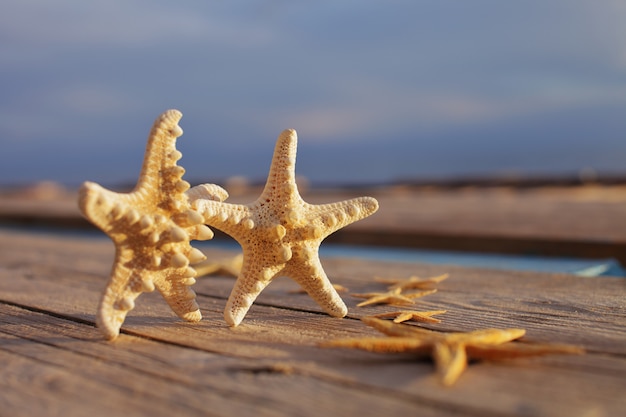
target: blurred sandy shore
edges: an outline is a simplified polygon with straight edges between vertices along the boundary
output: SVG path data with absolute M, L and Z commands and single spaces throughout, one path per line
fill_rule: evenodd
M 343 189 L 339 188 L 315 189 L 302 185 L 303 199 L 311 203 L 326 203 L 367 194 L 379 199 L 380 211 L 369 218 L 351 225 L 349 229 L 362 231 L 367 230 L 406 232 L 433 234 L 480 235 L 571 240 L 626 242 L 626 185 L 543 186 L 537 187 L 485 186 L 444 187 L 430 186 L 393 186 Z M 52 182 L 42 182 L 29 186 L 0 190 L 0 221 L 5 224 L 37 224 L 67 227 L 90 227 L 82 218 L 76 206 L 76 191 Z M 229 202 L 246 203 L 254 201 L 262 188 L 239 182 L 224 185 L 230 194 Z

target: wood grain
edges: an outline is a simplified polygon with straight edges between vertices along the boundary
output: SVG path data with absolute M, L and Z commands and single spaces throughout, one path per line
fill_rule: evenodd
M 394 309 L 388 306 L 357 308 L 358 299 L 342 294 L 351 311 L 346 319 L 327 317 L 306 295 L 290 293 L 298 286 L 288 279 L 278 279 L 263 292 L 240 327 L 231 330 L 223 321 L 222 312 L 234 279 L 225 277 L 202 277 L 195 286 L 204 318 L 200 323 L 186 323 L 176 318 L 158 294 L 143 294 L 137 301 L 137 308 L 129 313 L 118 341 L 104 342 L 94 325 L 95 308 L 109 274 L 114 246 L 107 239 L 38 234 L 0 230 L 0 414 L 13 415 L 175 415 L 408 415 L 553 415 L 557 416 L 616 415 L 626 408 L 626 286 L 624 278 L 580 278 L 567 275 L 523 273 L 415 264 L 389 263 L 352 259 L 323 259 L 330 280 L 357 292 L 385 289 L 373 276 L 432 275 L 448 271 L 452 276 L 438 285 L 439 292 L 418 301 L 417 309 L 448 309 L 441 324 L 428 327 L 444 330 L 468 330 L 487 327 L 523 327 L 529 331 L 523 340 L 575 344 L 590 350 L 585 356 L 557 356 L 501 362 L 472 364 L 456 385 L 445 389 L 437 383 L 431 362 L 417 360 L 408 355 L 382 355 L 357 351 L 318 348 L 320 342 L 334 338 L 379 335 L 356 319 L 362 316 Z M 221 257 L 225 252 L 209 250 L 208 256 Z
M 348 190 L 310 190 L 304 194 L 305 201 L 317 204 L 337 201 L 361 195 L 370 195 L 378 199 L 381 207 L 376 214 L 338 231 L 328 238 L 328 242 L 370 245 L 495 253 L 596 258 L 613 258 L 626 263 L 626 185 L 588 185 L 571 187 L 551 186 L 520 188 L 499 186 L 450 188 L 434 187 L 388 187 Z M 26 196 L 0 194 L 0 223 L 16 225 L 86 228 L 92 227 L 79 213 L 73 193 L 64 193 L 56 197 L 39 200 Z M 248 203 L 254 201 L 260 191 L 253 189 L 240 195 L 236 193 L 227 201 L 235 203 Z M 216 238 L 225 238 L 219 231 Z

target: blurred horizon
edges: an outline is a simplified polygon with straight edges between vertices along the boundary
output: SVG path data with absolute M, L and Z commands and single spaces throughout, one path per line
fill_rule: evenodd
M 141 168 L 147 136 L 154 119 L 168 108 L 178 108 L 183 114 L 178 145 L 188 180 L 211 180 L 242 176 L 253 182 L 265 180 L 277 137 L 284 128 L 296 128 L 299 139 L 296 173 L 314 184 L 368 184 L 437 179 L 626 176 L 626 3 L 618 0 L 438 1 L 367 1 L 321 2 L 245 1 L 241 2 L 91 1 L 6 0 L 0 8 L 0 187 L 50 180 L 73 186 L 87 180 L 108 184 L 134 184 Z

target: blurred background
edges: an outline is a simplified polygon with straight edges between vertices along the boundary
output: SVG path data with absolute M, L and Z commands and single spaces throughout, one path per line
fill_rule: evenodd
M 533 177 L 622 176 L 626 171 L 626 4 L 623 0 L 502 0 L 320 1 L 151 1 L 4 0 L 0 6 L 0 185 L 11 186 L 42 180 L 58 181 L 74 187 L 87 179 L 105 184 L 134 183 L 140 169 L 146 138 L 153 120 L 164 110 L 175 107 L 185 114 L 180 124 L 186 133 L 178 141 L 190 183 L 241 176 L 255 180 L 265 179 L 276 137 L 284 128 L 295 128 L 300 136 L 297 172 L 315 184 L 375 184 L 417 180 L 498 177 Z

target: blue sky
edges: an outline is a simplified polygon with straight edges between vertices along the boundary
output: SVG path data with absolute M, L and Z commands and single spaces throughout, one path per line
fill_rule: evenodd
M 298 172 L 315 182 L 366 183 L 411 178 L 512 173 L 535 174 L 570 174 L 588 166 L 600 171 L 626 173 L 626 3 L 622 0 L 552 0 L 268 1 L 149 1 L 3 0 L 0 15 L 0 185 L 50 179 L 75 184 L 88 180 L 109 184 L 135 181 L 140 168 L 147 134 L 154 119 L 169 107 L 183 111 L 181 125 L 186 133 L 178 141 L 189 180 L 217 180 L 238 174 L 260 180 L 266 176 L 276 136 L 285 128 L 296 128 L 299 137 Z

